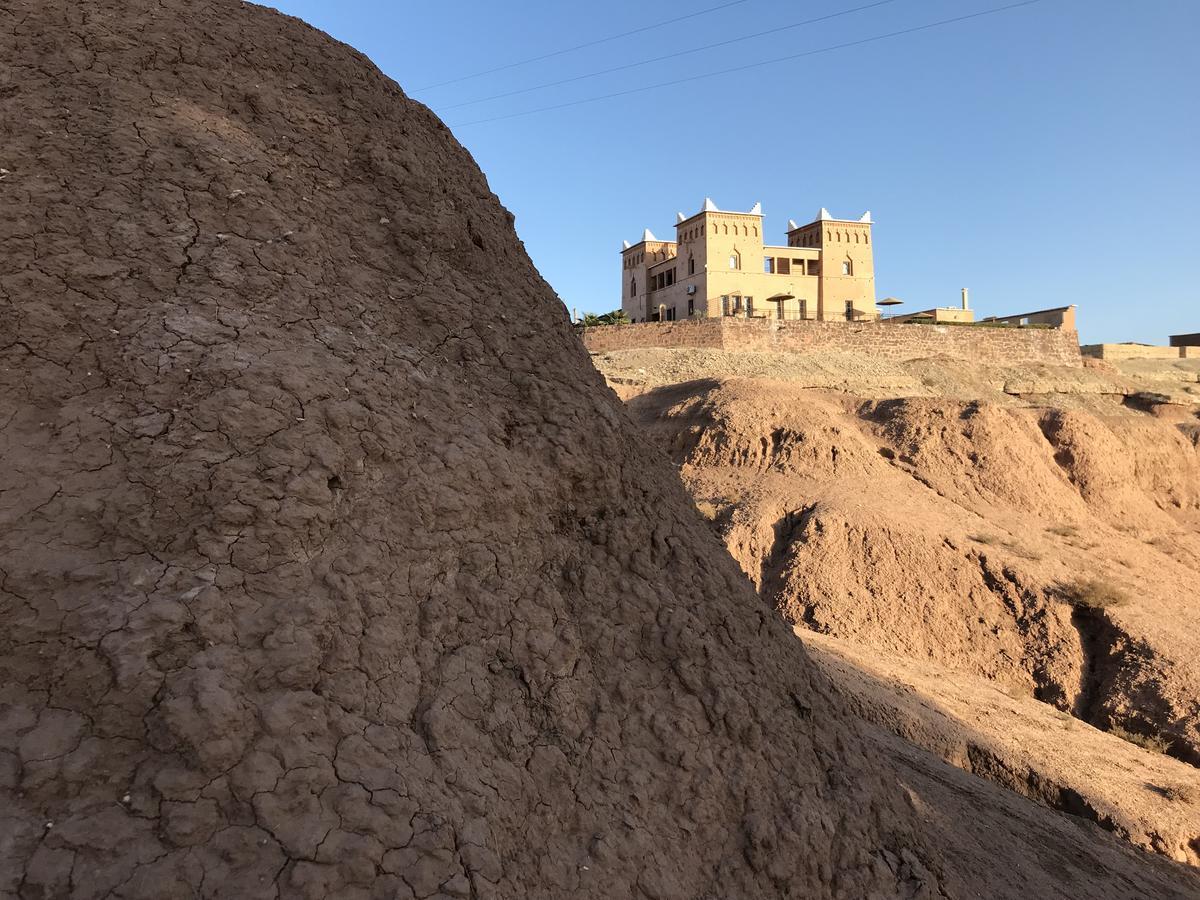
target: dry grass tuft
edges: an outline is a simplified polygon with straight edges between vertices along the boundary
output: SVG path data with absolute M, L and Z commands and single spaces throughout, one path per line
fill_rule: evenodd
M 1058 709 L 1054 709 L 1054 713 L 1056 717 L 1065 729 L 1069 730 L 1075 727 L 1077 719 L 1068 712 Z
M 1167 799 L 1172 803 L 1194 803 L 1200 799 L 1200 792 L 1192 785 L 1145 785 L 1152 791 Z
M 1001 545 L 1010 552 L 1019 557 L 1027 560 L 1036 561 L 1043 559 L 1043 555 L 1027 548 L 1014 542 L 1005 541 Z
M 1100 578 L 1079 579 L 1073 583 L 1059 585 L 1058 590 L 1063 599 L 1074 607 L 1100 610 L 1127 606 L 1131 601 L 1129 595 L 1119 586 Z
M 995 535 L 979 533 L 968 535 L 968 539 L 974 542 L 987 546 L 997 543 L 998 539 Z
M 1044 529 L 1049 533 L 1061 537 L 1075 537 L 1079 532 L 1078 528 L 1072 525 L 1056 525 Z

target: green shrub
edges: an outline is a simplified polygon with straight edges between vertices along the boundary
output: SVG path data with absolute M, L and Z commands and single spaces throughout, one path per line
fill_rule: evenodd
M 1149 751 L 1161 754 L 1166 754 L 1170 746 L 1170 742 L 1163 738 L 1155 736 L 1144 735 L 1131 732 L 1119 726 L 1113 726 L 1109 729 L 1109 733 L 1126 741 Z

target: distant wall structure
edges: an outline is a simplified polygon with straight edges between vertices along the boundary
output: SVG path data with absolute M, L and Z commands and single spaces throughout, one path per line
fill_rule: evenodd
M 1039 310 L 1007 316 L 993 317 L 987 317 L 981 322 L 1015 325 L 1039 325 L 1065 329 L 1072 331 L 1076 330 L 1076 305 L 1071 305 L 1062 307 Z
M 1185 347 L 1200 348 L 1200 333 L 1173 335 L 1169 337 L 1169 345 L 1172 347 Z
M 1200 359 L 1200 345 L 1174 344 L 1170 346 L 1164 346 L 1135 343 L 1110 343 L 1104 344 L 1083 345 L 1080 350 L 1084 356 L 1113 361 L 1137 359 L 1155 359 L 1162 360 L 1188 358 Z
M 653 348 L 691 348 L 804 353 L 826 351 L 858 353 L 895 361 L 944 357 L 985 364 L 1037 363 L 1083 367 L 1077 333 L 1063 329 L 1031 329 L 899 324 L 884 322 L 829 322 L 795 320 L 715 318 L 586 328 L 581 335 L 586 348 L 592 352 Z

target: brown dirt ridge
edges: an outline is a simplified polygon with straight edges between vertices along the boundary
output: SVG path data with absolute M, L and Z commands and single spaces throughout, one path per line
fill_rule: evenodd
M 685 355 L 659 366 L 640 353 L 632 372 L 627 359 L 598 359 L 617 376 L 639 421 L 674 458 L 695 498 L 762 595 L 814 642 L 818 659 L 861 715 L 961 766 L 1053 806 L 1084 816 L 1141 846 L 1186 863 L 1200 864 L 1200 645 L 1195 628 L 1200 578 L 1200 468 L 1196 401 L 1160 404 L 1148 411 L 1124 401 L 1139 385 L 1096 391 L 1092 375 L 1044 372 L 1034 376 L 1078 389 L 1023 399 L 988 385 L 989 378 L 949 360 L 912 368 L 913 382 L 843 363 L 843 389 L 830 390 L 837 361 L 794 358 L 791 380 L 718 377 L 638 389 L 630 376 L 641 370 L 656 383 L 666 368 L 706 363 L 714 376 L 723 361 Z M 765 366 L 762 357 L 730 365 Z
M 1194 873 L 970 776 L 868 721 L 861 725 L 779 616 L 761 601 L 697 511 L 671 468 L 602 383 L 478 169 L 441 123 L 356 53 L 295 20 L 234 0 L 11 0 L 0 10 L 0 622 L 0 895 L 24 898 L 738 898 L 1197 897 Z

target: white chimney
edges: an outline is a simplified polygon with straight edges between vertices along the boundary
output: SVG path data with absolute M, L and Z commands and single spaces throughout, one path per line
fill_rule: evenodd
M 969 310 L 968 293 L 968 289 L 964 287 L 961 292 L 962 302 L 962 310 Z

